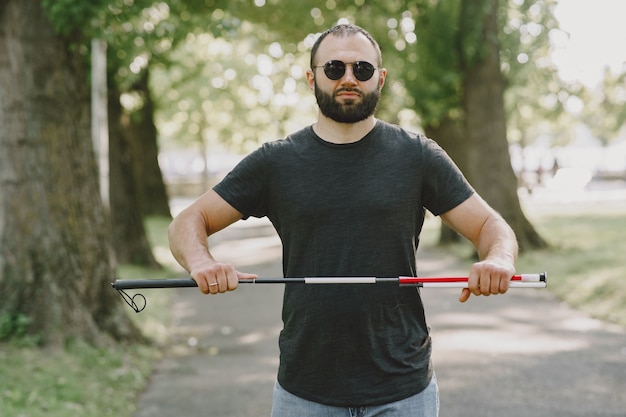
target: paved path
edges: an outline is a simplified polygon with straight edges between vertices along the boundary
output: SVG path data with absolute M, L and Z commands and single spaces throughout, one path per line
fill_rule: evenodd
M 440 289 L 424 289 L 423 295 L 434 344 L 434 361 L 440 387 L 441 417 L 626 417 L 626 329 L 591 319 L 553 299 L 546 290 L 516 289 L 503 296 L 473 298 L 465 304 L 457 303 L 458 290 Z M 148 388 L 138 400 L 136 417 L 244 417 L 269 416 L 272 389 L 278 363 L 277 337 L 281 327 L 280 315 L 282 285 L 242 285 L 237 291 L 220 296 L 207 297 L 192 289 L 177 290 L 172 305 L 174 320 L 166 357 L 158 364 Z M 262 277 L 281 276 L 279 241 L 267 224 L 261 221 L 251 220 L 223 232 L 220 240 L 212 243 L 217 257 L 235 263 L 241 270 L 258 273 Z M 464 274 L 467 270 L 456 259 L 425 249 L 418 255 L 421 275 Z

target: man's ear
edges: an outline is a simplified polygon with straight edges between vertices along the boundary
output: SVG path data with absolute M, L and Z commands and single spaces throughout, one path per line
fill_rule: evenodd
M 379 74 L 379 90 L 380 88 L 381 90 L 385 83 L 387 72 L 388 71 L 384 68 L 381 68 Z
M 307 83 L 311 91 L 314 91 L 315 85 L 315 76 L 312 70 L 308 69 L 306 73 Z

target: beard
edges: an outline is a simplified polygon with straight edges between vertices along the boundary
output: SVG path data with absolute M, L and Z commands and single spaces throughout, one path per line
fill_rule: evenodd
M 353 88 L 343 88 L 338 90 L 333 94 L 329 94 L 321 90 L 315 82 L 315 94 L 321 113 L 325 116 L 339 123 L 356 123 L 366 119 L 373 115 L 375 111 L 380 98 L 380 89 L 378 88 L 373 92 L 365 94 L 359 89 Z M 353 100 L 347 100 L 342 104 L 336 100 L 336 94 L 344 91 L 353 91 L 361 94 L 362 100 L 359 104 Z

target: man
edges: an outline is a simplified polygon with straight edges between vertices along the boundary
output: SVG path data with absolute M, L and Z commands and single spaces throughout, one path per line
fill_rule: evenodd
M 205 293 L 216 294 L 236 289 L 240 280 L 256 277 L 212 258 L 206 238 L 242 218 L 267 216 L 275 226 L 283 245 L 283 266 L 285 277 L 373 276 L 392 277 L 417 275 L 415 257 L 426 208 L 472 242 L 481 258 L 469 271 L 469 288 L 461 291 L 460 302 L 474 295 L 504 294 L 514 273 L 517 244 L 511 228 L 473 190 L 449 158 L 433 141 L 375 119 L 374 113 L 386 76 L 378 43 L 363 29 L 353 25 L 339 25 L 322 34 L 312 49 L 308 85 L 315 93 L 319 107 L 318 122 L 282 140 L 265 144 L 242 161 L 222 182 L 206 193 L 173 220 L 169 231 L 172 253 Z M 431 343 L 418 290 L 390 285 L 335 285 L 286 285 L 283 308 L 284 327 L 280 336 L 280 365 L 274 391 L 272 416 L 438 416 L 438 392 L 430 358 Z

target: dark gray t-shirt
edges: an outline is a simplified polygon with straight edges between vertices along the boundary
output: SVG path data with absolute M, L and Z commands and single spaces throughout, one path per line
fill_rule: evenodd
M 443 150 L 432 140 L 380 121 L 373 130 L 357 143 L 338 145 L 323 141 L 308 127 L 281 140 L 265 144 L 244 159 L 214 190 L 246 218 L 267 216 L 276 228 L 283 245 L 283 267 L 285 276 L 296 277 L 368 276 L 384 277 L 417 276 L 415 256 L 426 209 L 439 216 L 471 197 L 473 190 Z M 284 327 L 280 336 L 280 364 L 278 378 L 280 385 L 293 394 L 312 401 L 337 406 L 362 406 L 383 404 L 406 398 L 422 391 L 428 384 L 432 375 L 430 360 L 431 343 L 419 293 L 416 289 L 385 284 L 367 285 L 334 284 L 330 285 L 288 285 L 285 289 L 283 308 Z

